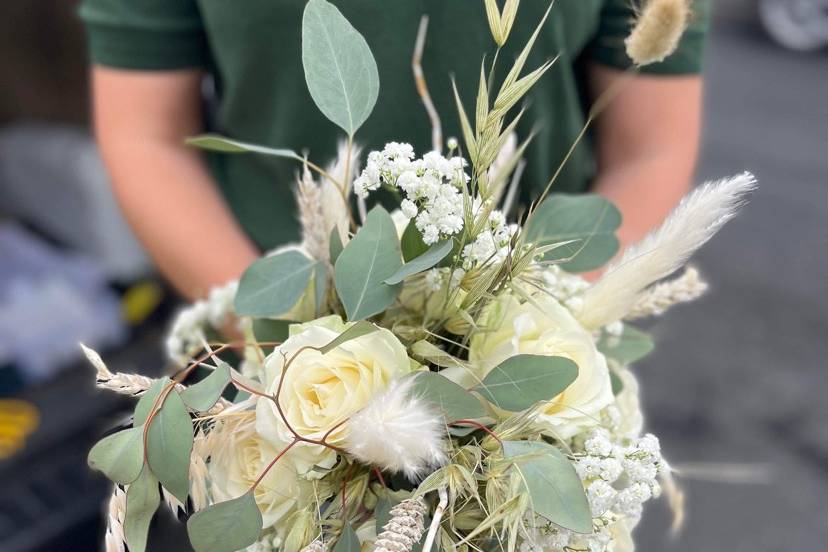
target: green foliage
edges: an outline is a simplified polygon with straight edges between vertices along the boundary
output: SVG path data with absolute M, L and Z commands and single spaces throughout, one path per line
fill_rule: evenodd
M 376 534 L 380 534 L 385 526 L 391 519 L 390 511 L 393 506 L 390 500 L 386 496 L 378 499 L 377 503 L 374 509 Z
M 289 326 L 297 322 L 286 320 L 278 320 L 259 318 L 253 319 L 253 334 L 258 342 L 284 342 L 289 336 Z
M 186 405 L 193 410 L 199 412 L 206 412 L 219 400 L 225 388 L 230 382 L 231 377 L 230 366 L 225 362 L 220 359 L 216 359 L 217 368 L 205 378 L 197 383 L 188 387 L 180 393 L 181 398 Z
M 255 317 L 275 317 L 282 316 L 298 302 L 307 288 L 316 263 L 298 251 L 289 250 L 279 254 L 261 258 L 254 262 L 244 273 L 240 281 L 234 304 L 236 314 Z
M 350 523 L 345 523 L 341 533 L 333 549 L 333 552 L 360 552 L 361 548 L 359 540 L 353 528 Z
M 139 477 L 144 463 L 143 434 L 143 425 L 117 432 L 104 438 L 94 445 L 88 455 L 88 464 L 92 469 L 100 471 L 108 478 L 117 483 L 124 485 L 130 484 Z
M 652 337 L 648 334 L 637 329 L 625 323 L 622 334 L 619 336 L 610 335 L 604 331 L 597 345 L 598 350 L 608 357 L 617 361 L 622 364 L 630 364 L 642 359 L 647 356 L 653 351 L 655 346 Z
M 524 487 L 530 498 L 533 511 L 559 526 L 578 533 L 592 533 L 592 516 L 582 483 L 576 472 L 572 463 L 555 447 L 544 442 L 516 441 L 503 441 L 504 455 L 514 461 L 513 467 L 520 473 Z
M 163 377 L 156 380 L 150 387 L 141 397 L 135 407 L 133 419 L 133 426 L 137 427 L 145 424 L 151 410 L 162 390 L 166 385 L 170 383 L 170 378 Z
M 125 540 L 131 552 L 144 552 L 146 548 L 147 537 L 150 523 L 160 503 L 160 494 L 158 488 L 158 481 L 147 466 L 144 467 L 139 478 L 129 485 L 126 495 L 126 506 L 125 517 L 123 525 Z
M 355 321 L 370 317 L 383 311 L 394 302 L 401 286 L 382 283 L 397 271 L 402 265 L 400 246 L 393 221 L 388 213 L 382 207 L 377 206 L 369 212 L 364 225 L 343 250 L 335 264 L 335 286 L 349 320 Z
M 384 283 L 393 285 L 401 282 L 407 277 L 427 270 L 435 266 L 447 256 L 453 250 L 453 241 L 449 239 L 434 244 L 430 247 L 422 254 L 403 265 L 398 271 L 384 281 Z
M 343 332 L 331 341 L 318 349 L 323 354 L 325 354 L 346 342 L 368 334 L 378 330 L 377 326 L 367 321 L 359 321 Z
M 235 552 L 253 544 L 259 539 L 263 523 L 261 514 L 251 491 L 238 498 L 212 505 L 194 514 L 187 522 L 187 529 L 191 545 L 196 552 Z
M 330 262 L 334 264 L 343 250 L 344 246 L 340 235 L 338 230 L 335 226 L 331 232 L 329 242 L 329 252 Z
M 544 258 L 548 260 L 561 261 L 561 267 L 570 272 L 584 272 L 601 267 L 614 256 L 620 246 L 615 233 L 621 223 L 621 214 L 611 202 L 597 195 L 584 195 L 550 194 L 539 206 L 530 218 L 525 230 L 526 241 L 540 246 L 568 241 L 572 242 L 546 253 Z
M 352 137 L 369 116 L 376 102 L 379 89 L 379 78 L 377 66 L 368 44 L 362 36 L 347 20 L 336 7 L 324 0 L 309 0 L 304 12 L 302 24 L 302 59 L 307 85 L 312 98 L 324 115 Z
M 327 291 L 327 270 L 323 263 L 316 263 L 313 276 L 314 280 L 315 304 L 315 313 L 321 313 L 325 305 L 325 298 Z
M 482 382 L 475 390 L 497 407 L 514 412 L 524 410 L 541 401 L 550 400 L 562 392 L 576 380 L 578 373 L 578 365 L 571 360 L 563 357 L 523 354 L 510 357 L 489 372 Z
M 415 379 L 413 387 L 413 392 L 441 409 L 447 422 L 464 419 L 476 419 L 486 416 L 486 411 L 484 406 L 475 396 L 459 385 L 438 373 L 427 371 L 412 374 Z
M 623 382 L 618 374 L 614 370 L 610 370 L 610 374 L 611 388 L 614 396 L 616 396 L 622 392 L 624 388 Z
M 206 150 L 227 153 L 255 153 L 303 161 L 303 158 L 293 151 L 288 149 L 277 149 L 251 144 L 245 142 L 234 140 L 214 134 L 206 134 L 193 137 L 187 139 L 186 143 Z
M 193 442 L 193 425 L 184 403 L 178 393 L 174 389 L 169 394 L 158 412 L 151 421 L 148 433 L 146 457 L 150 467 L 163 486 L 182 502 L 186 502 L 189 491 L 189 473 L 190 459 Z
M 423 240 L 420 232 L 416 227 L 415 221 L 413 218 L 405 228 L 401 237 L 401 247 L 404 261 L 407 263 L 419 257 L 428 251 L 429 247 Z

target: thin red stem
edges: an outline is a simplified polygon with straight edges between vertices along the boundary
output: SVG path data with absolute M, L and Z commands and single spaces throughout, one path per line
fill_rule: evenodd
M 373 470 L 379 482 L 382 486 L 387 488 L 387 485 L 382 475 L 381 471 L 378 467 L 374 467 Z
M 463 419 L 459 420 L 455 420 L 448 425 L 471 425 L 486 432 L 493 438 L 502 446 L 502 441 L 494 432 L 484 425 L 474 420 Z
M 289 444 L 280 452 L 279 452 L 258 477 L 251 487 L 248 492 L 254 491 L 257 486 L 263 479 L 272 467 L 299 441 L 295 439 Z

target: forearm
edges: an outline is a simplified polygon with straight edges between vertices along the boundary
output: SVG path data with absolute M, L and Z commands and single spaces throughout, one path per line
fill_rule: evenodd
M 243 232 L 225 204 L 203 163 L 196 152 L 186 150 L 182 144 L 166 143 L 162 141 L 148 142 L 112 137 L 102 141 L 102 151 L 111 176 L 116 197 L 129 223 L 161 272 L 183 296 L 191 300 L 205 295 L 210 288 L 238 277 L 258 255 L 256 248 Z
M 698 75 L 670 76 L 637 75 L 629 79 L 621 72 L 596 65 L 591 68 L 591 80 L 594 97 L 598 98 L 605 94 L 613 95 L 596 122 L 596 146 L 598 173 L 592 190 L 612 200 L 621 210 L 623 221 L 619 234 L 622 247 L 636 242 L 663 221 L 689 189 L 697 157 L 700 133 L 702 80 Z
M 184 145 L 185 138 L 201 131 L 200 92 L 201 71 L 143 72 L 94 67 L 92 74 L 95 131 L 102 155 L 110 175 L 115 195 L 130 225 L 161 271 L 184 296 L 191 300 L 202 296 L 212 287 L 238 277 L 259 253 L 241 229 L 223 200 L 198 151 Z
M 668 157 L 649 156 L 635 159 L 602 172 L 594 183 L 593 191 L 608 198 L 618 207 L 622 214 L 622 225 L 618 232 L 622 248 L 638 241 L 665 219 L 690 187 L 692 175 L 692 167 Z

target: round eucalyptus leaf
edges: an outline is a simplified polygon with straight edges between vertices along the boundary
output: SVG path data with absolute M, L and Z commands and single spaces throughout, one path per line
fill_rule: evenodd
M 187 522 L 187 530 L 191 544 L 195 552 L 234 552 L 245 548 L 255 543 L 259 538 L 263 523 L 261 513 L 251 492 L 247 492 L 241 497 L 212 505 L 192 515 Z

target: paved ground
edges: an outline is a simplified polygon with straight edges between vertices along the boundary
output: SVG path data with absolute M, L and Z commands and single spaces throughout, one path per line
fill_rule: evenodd
M 825 550 L 828 535 L 828 261 L 828 52 L 809 56 L 791 54 L 772 46 L 763 36 L 742 27 L 716 27 L 708 55 L 709 62 L 706 127 L 699 179 L 729 175 L 749 168 L 761 183 L 749 206 L 696 259 L 713 286 L 712 292 L 700 302 L 676 310 L 651 328 L 659 340 L 659 351 L 639 366 L 652 430 L 660 434 L 668 456 L 676 464 L 695 464 L 691 472 L 708 471 L 713 475 L 687 480 L 689 517 L 685 532 L 677 542 L 665 536 L 669 521 L 663 505 L 652 507 L 638 535 L 640 550 L 648 552 L 769 552 L 799 550 Z M 764 484 L 731 484 L 720 481 L 723 469 L 712 464 L 733 462 L 767 465 L 768 481 Z

